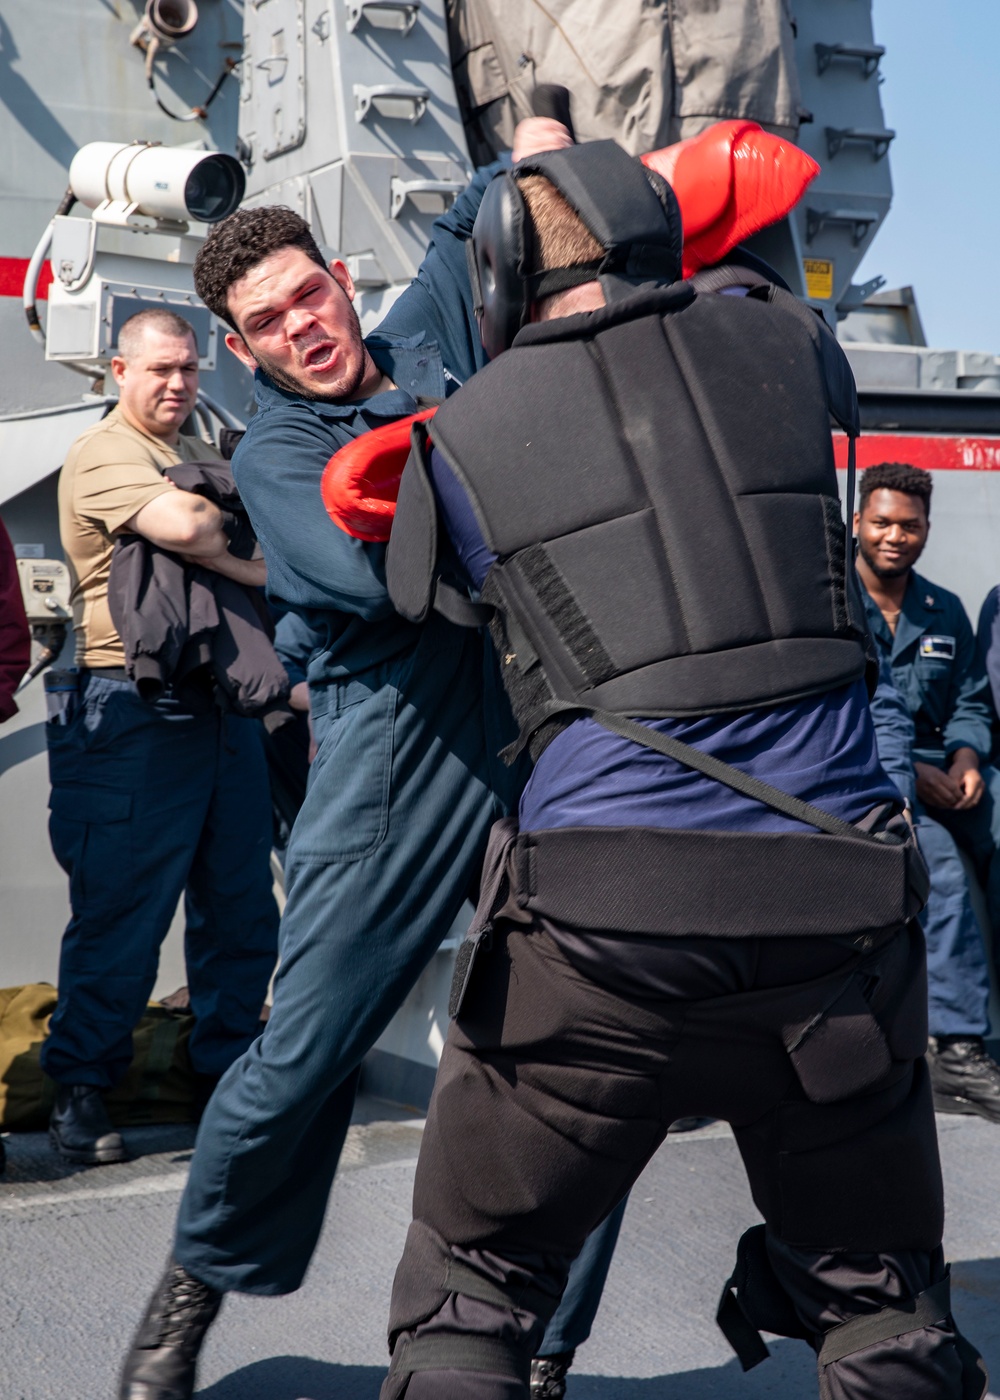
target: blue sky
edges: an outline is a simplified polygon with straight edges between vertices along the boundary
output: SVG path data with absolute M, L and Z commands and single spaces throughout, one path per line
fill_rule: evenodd
M 853 280 L 859 283 L 881 272 L 890 287 L 913 284 L 928 341 L 932 346 L 1000 352 L 1000 19 L 1000 0 L 873 0 L 874 40 L 884 46 L 882 100 L 887 125 L 898 132 L 890 154 L 894 192 L 892 209 Z

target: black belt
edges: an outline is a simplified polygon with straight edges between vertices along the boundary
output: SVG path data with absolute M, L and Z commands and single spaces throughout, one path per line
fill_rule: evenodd
M 100 678 L 126 682 L 131 680 L 125 667 L 80 667 L 80 672 L 85 675 L 90 675 Z
M 576 927 L 665 936 L 845 936 L 902 924 L 922 908 L 924 870 L 911 833 L 897 844 L 869 843 L 850 838 L 808 833 L 743 833 L 642 828 L 567 828 L 519 833 L 511 843 L 508 871 L 517 903 L 528 911 Z

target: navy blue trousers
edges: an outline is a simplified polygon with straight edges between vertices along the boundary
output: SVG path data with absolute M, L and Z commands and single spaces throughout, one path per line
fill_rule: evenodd
M 484 662 L 481 639 L 434 618 L 409 654 L 348 679 L 313 688 L 313 723 L 319 745 L 304 804 L 294 825 L 286 859 L 287 901 L 280 930 L 280 969 L 275 979 L 272 1011 L 264 1033 L 226 1074 L 204 1113 L 177 1225 L 175 1256 L 192 1275 L 220 1290 L 275 1296 L 298 1289 L 314 1250 L 352 1112 L 361 1060 L 394 1015 L 454 921 L 479 874 L 491 824 L 506 809 L 497 792 L 516 798 L 518 783 L 495 756 L 508 736 L 488 727 L 483 701 Z M 610 1243 L 595 1242 L 593 1255 L 581 1265 L 563 1317 L 573 1345 L 585 1339 L 600 1298 L 620 1219 L 614 1218 Z
M 986 1036 L 989 1032 L 989 967 L 983 936 L 970 899 L 967 874 L 959 851 L 963 851 L 970 857 L 986 893 L 995 938 L 1000 942 L 1000 809 L 1000 772 L 990 766 L 982 771 L 988 789 L 974 808 L 956 812 L 917 804 L 916 821 L 919 844 L 931 874 L 931 893 L 922 917 L 927 947 L 929 998 L 929 1028 L 932 1035 Z M 915 755 L 923 761 L 932 761 L 932 757 L 922 752 Z
M 156 979 L 159 949 L 183 893 L 186 913 L 185 953 L 195 1027 L 189 1044 L 194 1068 L 205 1074 L 222 1074 L 258 1034 L 260 1012 L 276 957 L 278 919 L 269 864 L 272 826 L 267 771 L 258 722 L 212 711 L 193 715 L 168 698 L 154 704 L 144 701 L 129 682 L 84 673 L 68 725 L 47 725 L 51 794 L 50 838 L 57 860 L 69 876 L 72 916 L 63 938 L 58 977 L 59 1001 L 42 1054 L 43 1070 L 58 1082 L 110 1087 L 123 1076 L 132 1058 L 132 1030 L 142 1016 Z

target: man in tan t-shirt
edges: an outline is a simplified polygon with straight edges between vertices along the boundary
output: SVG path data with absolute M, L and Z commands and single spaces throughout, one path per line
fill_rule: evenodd
M 119 1081 L 132 1059 L 131 1035 L 155 983 L 159 947 L 183 892 L 185 899 L 187 976 L 196 1020 L 189 1051 L 206 1089 L 252 1041 L 275 958 L 278 917 L 270 877 L 271 815 L 265 759 L 257 722 L 219 712 L 206 685 L 147 703 L 126 676 L 124 650 L 108 609 L 108 580 L 116 537 L 138 532 L 157 545 L 250 586 L 265 583 L 264 563 L 231 556 L 218 507 L 200 496 L 177 489 L 163 471 L 180 461 L 219 460 L 218 450 L 179 431 L 197 399 L 198 359 L 192 327 L 168 309 L 152 309 L 133 316 L 122 328 L 112 370 L 120 391 L 118 406 L 75 441 L 62 471 L 59 486 L 60 531 L 71 577 L 79 688 L 67 722 L 48 725 L 52 849 L 70 878 L 71 919 L 63 938 L 59 974 L 59 1001 L 42 1054 L 42 1065 L 58 1086 L 49 1135 L 58 1151 L 74 1162 L 96 1163 L 123 1160 L 125 1147 L 109 1121 L 100 1092 Z

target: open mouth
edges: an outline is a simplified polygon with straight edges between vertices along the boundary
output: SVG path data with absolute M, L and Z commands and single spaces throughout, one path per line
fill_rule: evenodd
M 333 342 L 325 341 L 311 347 L 304 356 L 302 362 L 305 369 L 318 372 L 330 369 L 336 361 L 338 352 L 336 346 Z

